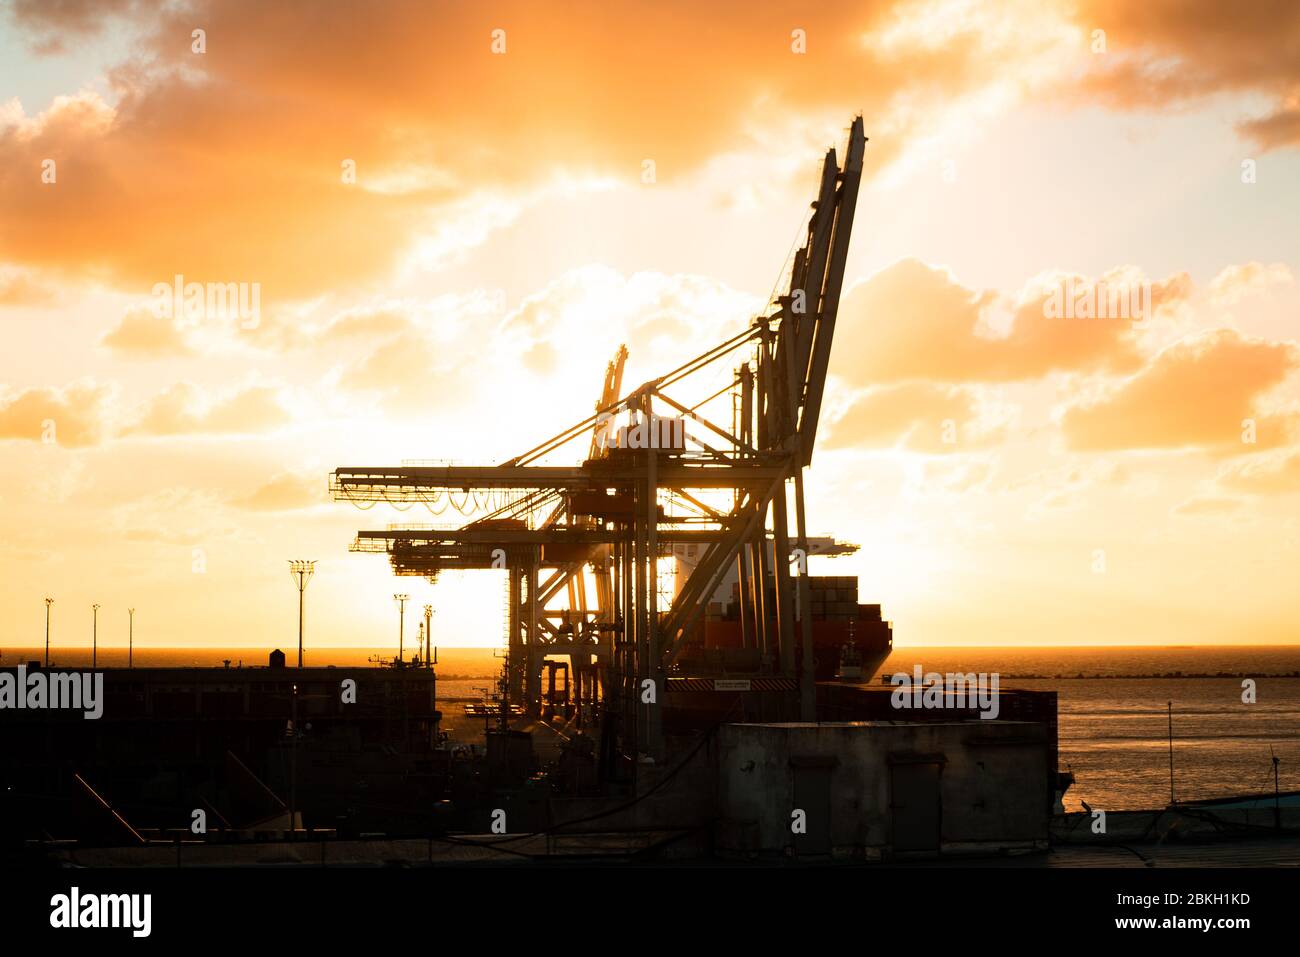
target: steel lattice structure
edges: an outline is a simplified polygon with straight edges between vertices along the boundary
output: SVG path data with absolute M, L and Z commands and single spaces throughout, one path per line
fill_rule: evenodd
M 658 755 L 663 747 L 661 708 L 640 703 L 648 681 L 661 702 L 668 675 L 683 673 L 682 651 L 728 569 L 738 566 L 742 632 L 759 654 L 761 674 L 798 680 L 800 719 L 812 720 L 814 707 L 810 616 L 803 615 L 796 634 L 795 601 L 808 608 L 807 573 L 791 574 L 792 547 L 807 555 L 803 477 L 813 455 L 866 144 L 861 116 L 851 124 L 843 165 L 829 149 L 803 244 L 795 254 L 786 290 L 743 331 L 677 368 L 623 394 L 624 349 L 610 362 L 595 414 L 498 466 L 338 467 L 330 478 L 334 498 L 359 504 L 425 502 L 485 513 L 458 527 L 401 526 L 359 532 L 352 549 L 387 553 L 397 574 L 431 576 L 451 568 L 502 568 L 509 576 L 509 694 L 534 711 L 540 701 L 542 661 L 549 655 L 569 655 L 579 680 L 598 681 L 603 705 L 624 714 L 623 750 Z M 732 422 L 719 424 L 678 396 L 692 378 L 721 362 L 737 363 L 727 394 L 733 403 Z M 665 545 L 697 543 L 705 554 L 667 607 L 661 607 L 657 568 Z M 586 459 L 572 467 L 537 464 L 579 441 L 586 443 Z M 689 435 L 676 435 L 677 422 L 689 424 Z M 787 516 L 793 494 L 794 528 Z

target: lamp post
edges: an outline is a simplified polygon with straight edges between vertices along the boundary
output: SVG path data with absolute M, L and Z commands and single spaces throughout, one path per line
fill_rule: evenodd
M 45 599 L 46 611 L 45 658 L 45 667 L 49 668 L 49 650 L 50 628 L 50 609 L 55 600 L 48 597 Z
M 424 604 L 426 645 L 425 652 L 425 664 L 426 668 L 431 668 L 433 655 L 432 646 L 432 641 L 431 620 L 433 612 L 433 608 L 431 604 Z
M 304 608 L 304 594 L 306 586 L 314 574 L 315 561 L 297 560 L 290 560 L 291 576 L 294 580 L 300 596 L 299 607 L 298 665 L 301 670 L 303 666 L 303 630 Z
M 409 595 L 403 594 L 394 594 L 394 600 L 398 602 L 399 606 L 399 653 L 398 658 L 399 664 L 403 658 L 404 622 L 404 608 L 405 604 L 409 599 Z
M 92 605 L 93 619 L 92 642 L 92 671 L 97 667 L 97 612 L 101 606 L 97 603 Z
M 292 684 L 291 701 L 291 718 L 289 724 L 289 731 L 292 736 L 291 743 L 290 805 L 289 831 L 291 839 L 296 838 L 296 834 L 298 818 L 297 799 L 297 755 L 299 734 L 297 709 L 298 693 L 298 686 L 296 682 Z
M 133 668 L 133 624 L 134 608 L 128 608 L 129 620 L 129 633 L 128 656 L 128 668 Z

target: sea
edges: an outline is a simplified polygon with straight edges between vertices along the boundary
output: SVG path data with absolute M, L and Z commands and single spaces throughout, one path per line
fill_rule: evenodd
M 1271 794 L 1276 784 L 1281 791 L 1300 790 L 1300 646 L 1107 647 L 1048 648 L 998 647 L 897 647 L 879 673 L 910 672 L 919 664 L 924 672 L 998 673 L 1001 687 L 1056 691 L 1058 695 L 1059 766 L 1076 778 L 1064 799 L 1066 808 L 1138 809 L 1164 807 L 1172 798 L 1182 801 L 1250 794 Z M 483 700 L 502 666 L 501 649 L 438 648 L 439 699 L 451 702 Z M 254 648 L 196 649 L 138 647 L 132 654 L 137 667 L 157 667 L 265 665 L 267 650 Z M 367 648 L 311 649 L 304 660 L 310 665 L 364 666 L 392 660 L 397 649 Z M 83 668 L 91 664 L 90 649 L 53 649 L 52 665 Z M 0 649 L 0 667 L 43 658 L 43 648 Z M 97 665 L 120 668 L 127 664 L 127 649 L 99 648 Z M 1254 701 L 1244 692 L 1247 679 L 1254 682 Z M 297 650 L 285 649 L 293 661 Z
M 1172 713 L 1172 792 L 1175 800 L 1185 801 L 1274 792 L 1274 761 L 1277 757 L 1277 788 L 1300 791 L 1300 646 L 1197 647 L 941 648 L 897 648 L 884 665 L 882 673 L 909 672 L 919 663 L 925 672 L 998 672 L 1001 687 L 1054 691 L 1058 694 L 1059 769 L 1073 772 L 1075 781 L 1063 799 L 1067 810 L 1078 810 L 1084 801 L 1092 808 L 1119 810 L 1161 808 L 1171 802 L 1171 717 Z M 1254 703 L 1243 701 L 1245 679 L 1254 681 Z

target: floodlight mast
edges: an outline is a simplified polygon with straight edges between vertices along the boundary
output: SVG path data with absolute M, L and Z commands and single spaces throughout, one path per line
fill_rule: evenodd
M 45 651 L 45 667 L 49 668 L 50 618 L 51 606 L 55 602 L 51 596 L 44 599 L 46 607 Z
M 432 618 L 434 611 L 432 604 L 425 604 L 423 608 L 425 615 L 425 668 L 432 668 L 433 651 L 432 640 Z
M 304 604 L 304 591 L 314 574 L 315 560 L 290 560 L 291 577 L 294 581 L 300 596 L 299 607 L 298 650 L 298 669 L 303 667 Z
M 393 597 L 398 604 L 399 610 L 399 651 L 397 660 L 400 666 L 403 660 L 404 648 L 403 649 L 404 637 L 404 610 L 406 602 L 410 599 L 408 594 L 394 594 Z

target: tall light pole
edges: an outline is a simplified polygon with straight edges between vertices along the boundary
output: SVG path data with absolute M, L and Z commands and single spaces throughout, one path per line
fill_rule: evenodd
M 394 594 L 394 599 L 399 603 L 399 650 L 398 661 L 401 662 L 403 657 L 404 623 L 404 608 L 405 604 L 409 599 L 409 595 L 403 594 Z
M 292 735 L 291 754 L 290 807 L 290 830 L 291 838 L 296 836 L 298 818 L 297 801 L 297 756 L 299 733 L 297 708 L 298 692 L 298 686 L 296 682 L 292 684 L 290 731 Z
M 426 668 L 431 668 L 433 655 L 432 648 L 432 641 L 431 620 L 433 612 L 433 608 L 431 604 L 424 604 L 426 645 L 425 652 L 425 664 Z
M 48 597 L 45 599 L 46 609 L 46 624 L 45 647 L 45 667 L 49 668 L 49 651 L 50 629 L 50 612 L 54 599 Z
M 315 561 L 297 560 L 290 560 L 291 576 L 294 580 L 300 595 L 299 610 L 298 667 L 303 668 L 303 628 L 304 606 L 304 594 L 306 586 L 314 574 Z
M 101 606 L 97 603 L 92 605 L 93 619 L 92 644 L 92 671 L 97 667 L 97 612 Z
M 128 668 L 133 668 L 133 624 L 134 608 L 128 608 L 129 620 L 129 633 L 128 656 Z

